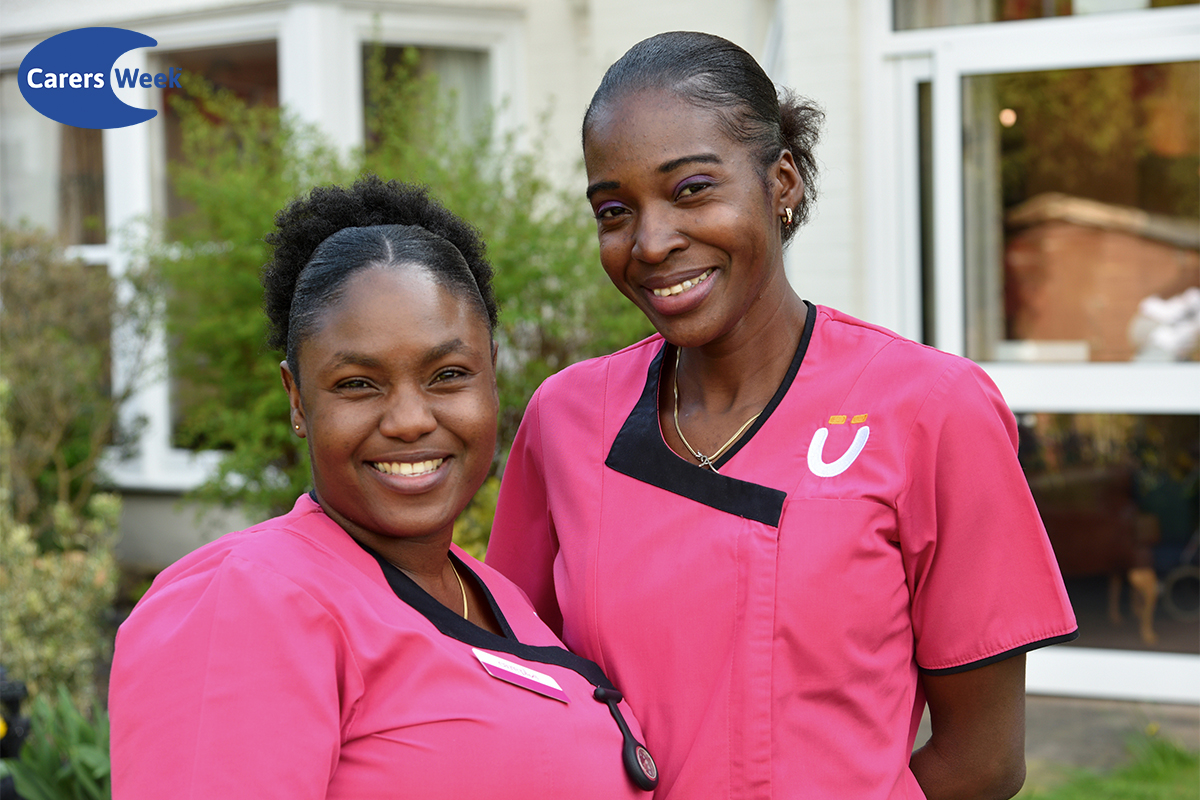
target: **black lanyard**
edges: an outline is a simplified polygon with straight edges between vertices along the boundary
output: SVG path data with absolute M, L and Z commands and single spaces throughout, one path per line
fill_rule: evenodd
M 369 546 L 354 540 L 378 562 L 388 583 L 399 599 L 423 615 L 443 634 L 473 647 L 510 654 L 527 661 L 554 665 L 574 671 L 594 686 L 593 699 L 607 705 L 622 734 L 622 762 L 627 773 L 635 785 L 646 791 L 652 791 L 658 784 L 657 768 L 647 748 L 634 737 L 617 705 L 624 696 L 610 681 L 598 664 L 559 646 L 534 646 L 519 642 L 485 583 L 453 553 L 448 553 L 457 568 L 472 577 L 482 590 L 504 635 L 497 635 L 470 622 L 435 600 L 408 576 Z

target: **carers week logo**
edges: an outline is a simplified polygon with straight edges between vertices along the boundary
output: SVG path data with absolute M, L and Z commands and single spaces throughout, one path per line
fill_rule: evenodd
M 35 46 L 22 61 L 18 75 L 20 90 L 27 102 L 38 112 L 54 121 L 80 128 L 119 128 L 137 124 L 157 116 L 155 110 L 128 105 L 119 98 L 113 88 L 179 88 L 180 68 L 171 68 L 168 73 L 150 74 L 137 69 L 114 69 L 117 59 L 130 50 L 158 45 L 154 38 L 134 31 L 107 27 L 92 27 L 67 31 L 51 37 Z

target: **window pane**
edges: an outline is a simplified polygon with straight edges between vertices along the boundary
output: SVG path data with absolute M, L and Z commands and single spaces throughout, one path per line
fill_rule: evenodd
M 895 30 L 905 30 L 990 22 L 1002 22 L 1049 17 L 1121 12 L 1197 4 L 1200 0 L 893 0 Z
M 1198 360 L 1200 345 L 1200 62 L 1186 62 L 970 77 L 963 82 L 967 353 L 977 360 L 1054 361 Z
M 1020 457 L 1060 565 L 1080 626 L 1080 646 L 1165 651 L 1200 654 L 1200 612 L 1197 576 L 1198 477 L 1200 473 L 1200 417 L 1193 415 L 1031 414 L 1020 415 Z M 1144 622 L 1134 612 L 1150 603 Z
M 382 51 L 383 66 L 387 75 L 407 66 L 405 52 L 410 51 L 415 60 L 413 72 L 416 76 L 431 75 L 436 77 L 439 94 L 449 103 L 459 134 L 466 137 L 477 131 L 479 125 L 485 122 L 493 104 L 490 94 L 490 77 L 487 53 L 482 51 L 448 48 L 401 46 L 383 46 Z M 370 111 L 370 99 L 367 95 L 367 80 L 369 59 L 373 56 L 375 45 L 369 44 L 363 47 L 364 110 Z
M 202 77 L 219 90 L 227 90 L 251 106 L 278 107 L 278 64 L 275 41 L 186 51 L 175 51 L 162 57 L 162 62 L 173 67 L 180 67 L 186 75 Z M 163 90 L 163 110 L 166 132 L 166 154 L 168 163 L 183 160 L 181 118 L 170 102 L 173 95 L 186 93 L 181 89 L 167 88 Z M 168 179 L 167 210 L 169 219 L 177 219 L 189 210 L 183 200 L 176 195 Z
M 0 74 L 0 216 L 6 224 L 15 225 L 25 222 L 53 233 L 66 245 L 103 243 L 105 239 L 105 217 L 102 131 L 63 125 L 46 118 L 29 106 L 20 92 L 17 72 Z

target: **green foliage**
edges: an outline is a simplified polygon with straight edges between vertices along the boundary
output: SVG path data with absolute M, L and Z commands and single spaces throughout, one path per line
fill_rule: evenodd
M 84 707 L 95 699 L 94 671 L 108 644 L 103 615 L 113 599 L 118 575 L 112 553 L 121 507 L 117 496 L 97 492 L 99 460 L 112 438 L 122 396 L 112 396 L 107 385 L 109 326 L 113 317 L 130 324 L 147 318 L 143 293 L 131 292 L 131 302 L 117 303 L 106 271 L 66 261 L 53 241 L 36 232 L 2 229 L 3 269 L 0 276 L 3 298 L 0 317 L 4 354 L 0 391 L 0 653 L 12 677 L 25 682 L 32 694 L 59 683 Z
M 1022 792 L 1019 797 L 1029 800 L 1196 800 L 1200 784 L 1200 754 L 1182 748 L 1170 741 L 1156 736 L 1147 736 L 1131 744 L 1132 762 L 1108 775 L 1103 775 L 1081 770 L 1066 783 L 1051 790 Z
M 22 748 L 19 759 L 6 759 L 4 765 L 14 777 L 18 794 L 27 800 L 107 800 L 111 799 L 108 718 L 102 709 L 96 708 L 90 719 L 78 710 L 65 687 L 60 686 L 53 704 L 40 696 L 31 705 L 31 731 Z
M 171 289 L 168 304 L 176 376 L 185 388 L 183 444 L 227 451 L 218 477 L 201 491 L 201 497 L 245 504 L 258 511 L 283 512 L 308 484 L 308 468 L 302 443 L 291 435 L 277 366 L 282 354 L 267 352 L 258 274 L 268 255 L 261 238 L 271 229 L 274 212 L 318 182 L 348 182 L 361 171 L 431 187 L 433 195 L 481 230 L 496 272 L 495 286 L 501 308 L 500 341 L 501 442 L 510 442 L 533 389 L 549 374 L 575 361 L 611 350 L 651 332 L 643 317 L 610 287 L 598 265 L 594 226 L 581 199 L 552 186 L 540 175 L 541 145 L 520 149 L 514 137 L 494 137 L 491 124 L 464 138 L 432 75 L 421 74 L 415 53 L 409 53 L 389 72 L 378 47 L 367 68 L 368 145 L 345 167 L 309 132 L 276 111 L 247 108 L 229 94 L 216 93 L 192 80 L 177 107 L 183 119 L 184 161 L 172 166 L 176 192 L 195 210 L 171 232 L 177 244 L 163 250 L 160 262 Z M 490 512 L 480 509 L 475 514 L 490 527 Z
M 4 520 L 0 537 L 0 639 L 3 643 L 3 663 L 14 678 L 24 681 L 34 695 L 56 682 L 68 688 L 82 706 L 95 699 L 94 681 L 96 666 L 108 649 L 104 613 L 114 598 L 118 571 L 111 553 L 121 501 L 114 495 L 96 494 L 90 508 L 97 517 L 82 524 L 72 519 L 76 548 L 40 553 L 28 526 Z
M 91 497 L 96 489 L 99 462 L 109 445 L 126 443 L 133 432 L 117 430 L 118 410 L 131 391 L 132 381 L 114 391 L 111 381 L 110 336 L 114 320 L 126 327 L 129 341 L 143 342 L 150 313 L 148 288 L 133 274 L 125 300 L 117 301 L 115 284 L 103 266 L 91 266 L 65 259 L 58 243 L 44 232 L 0 226 L 0 298 L 0 344 L 3 357 L 0 368 L 9 386 L 6 414 L 12 437 L 8 447 L 11 512 L 16 522 L 30 524 L 42 544 L 51 546 L 65 508 L 73 515 L 86 518 Z M 146 367 L 138 351 L 125 353 L 133 367 L 131 375 Z
M 1011 73 L 977 80 L 993 81 L 998 107 L 1015 109 L 1019 124 L 1001 129 L 1003 201 L 1008 207 L 1044 191 L 1057 191 L 1114 204 L 1134 206 L 1156 213 L 1193 219 L 1200 213 L 1200 198 L 1195 191 L 1200 126 L 1195 103 L 1187 101 L 1200 91 L 1200 66 L 1193 62 Z
M 268 352 L 259 271 L 270 255 L 263 237 L 270 228 L 274 214 L 308 185 L 345 178 L 333 154 L 320 146 L 312 132 L 284 118 L 276 109 L 250 108 L 226 90 L 216 91 L 197 77 L 181 79 L 188 96 L 174 102 L 182 121 L 184 159 L 172 166 L 173 189 L 193 210 L 169 226 L 170 244 L 154 253 L 167 287 L 168 331 L 172 341 L 172 369 L 182 422 L 176 438 L 182 447 L 226 449 L 218 477 L 199 493 L 208 500 L 245 501 L 276 511 L 288 508 L 308 481 L 307 452 L 286 426 L 287 401 L 280 384 L 279 355 Z
M 454 542 L 480 561 L 484 559 L 499 493 L 500 483 L 499 477 L 489 477 L 476 494 L 468 508 L 457 519 L 454 526 Z

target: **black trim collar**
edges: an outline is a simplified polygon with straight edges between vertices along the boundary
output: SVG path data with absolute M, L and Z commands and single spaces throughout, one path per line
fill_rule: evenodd
M 658 415 L 659 382 L 664 354 L 673 347 L 665 342 L 649 366 L 643 392 L 615 439 L 605 462 L 609 468 L 640 481 L 719 510 L 775 527 L 779 524 L 786 493 L 777 489 L 743 481 L 701 468 L 682 459 L 667 446 L 661 434 Z M 757 420 L 729 451 L 715 463 L 718 468 L 732 458 L 761 427 L 786 395 L 798 372 L 810 342 L 816 320 L 816 307 L 804 300 L 807 307 L 806 319 L 802 336 L 785 377 Z
M 572 669 L 594 685 L 609 689 L 616 689 L 596 663 L 556 646 L 539 646 L 524 644 L 519 641 L 486 584 L 460 559 L 451 551 L 448 555 L 464 580 L 473 581 L 482 591 L 503 635 L 497 635 L 469 621 L 437 601 L 407 575 L 370 547 L 354 540 L 378 562 L 386 580 L 396 596 L 423 616 L 442 634 L 473 647 L 510 654 L 528 661 L 553 664 Z

